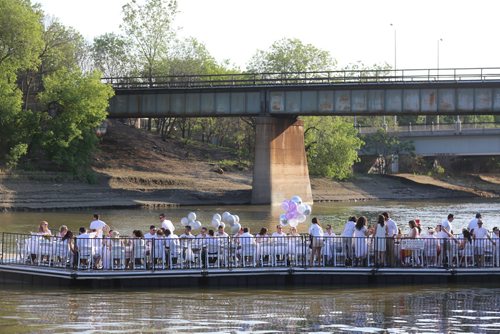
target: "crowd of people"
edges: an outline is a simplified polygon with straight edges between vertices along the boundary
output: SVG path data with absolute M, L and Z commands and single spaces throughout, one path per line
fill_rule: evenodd
M 311 266 L 329 266 L 333 265 L 390 267 L 409 266 L 485 266 L 488 253 L 498 266 L 499 248 L 499 229 L 495 226 L 491 232 L 484 228 L 481 213 L 477 214 L 458 234 L 453 225 L 454 215 L 450 214 L 440 223 L 423 231 L 419 219 L 409 220 L 407 233 L 403 235 L 398 225 L 386 211 L 378 215 L 376 224 L 370 224 L 365 216 L 349 217 L 338 237 L 334 232 L 331 225 L 326 225 L 324 231 L 317 217 L 313 217 L 307 235 L 300 235 L 294 226 L 285 227 L 279 224 L 271 235 L 265 226 L 254 236 L 248 227 L 244 227 L 231 236 L 226 233 L 222 224 L 215 230 L 202 227 L 199 234 L 194 235 L 191 226 L 185 226 L 183 232 L 177 236 L 175 225 L 163 214 L 159 214 L 160 226 L 151 225 L 147 233 L 135 229 L 130 237 L 122 237 L 118 231 L 111 228 L 95 213 L 89 227 L 81 227 L 76 236 L 66 226 L 62 225 L 56 235 L 68 249 L 68 264 L 75 267 L 92 267 L 96 269 L 131 268 L 148 268 L 156 264 L 164 268 L 182 263 L 204 266 L 212 264 L 225 265 L 232 261 L 233 265 L 243 265 L 247 263 L 254 266 L 281 262 L 288 265 L 293 261 Z M 39 226 L 38 234 L 46 236 L 52 235 L 47 222 L 43 220 Z M 88 256 L 82 256 L 83 251 L 90 248 Z M 114 249 L 119 249 L 122 255 L 116 256 Z M 227 254 L 221 255 L 222 247 Z

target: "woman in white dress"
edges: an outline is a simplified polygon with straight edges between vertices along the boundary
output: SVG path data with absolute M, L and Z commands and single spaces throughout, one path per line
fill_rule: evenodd
M 311 248 L 310 265 L 314 267 L 315 259 L 318 261 L 318 266 L 320 266 L 322 261 L 321 260 L 321 250 L 323 246 L 323 236 L 324 234 L 322 229 L 317 218 L 313 217 L 311 223 L 312 223 L 309 229 L 309 233 L 311 240 Z
M 474 255 L 473 248 L 473 242 L 472 237 L 470 233 L 467 228 L 466 230 L 465 227 L 462 231 L 462 237 L 458 237 L 459 243 L 459 248 L 461 256 L 460 262 L 461 266 L 463 262 L 466 267 L 473 265 L 473 259 Z
M 367 224 L 367 217 L 362 216 L 357 219 L 355 227 L 353 236 L 355 261 L 354 265 L 357 266 L 362 265 L 367 256 L 368 251 L 367 242 L 368 230 L 366 226 Z
M 386 240 L 388 233 L 387 225 L 385 223 L 385 218 L 382 214 L 378 216 L 378 221 L 376 226 L 375 239 L 376 240 L 375 247 L 376 256 L 375 263 L 376 266 L 385 266 Z

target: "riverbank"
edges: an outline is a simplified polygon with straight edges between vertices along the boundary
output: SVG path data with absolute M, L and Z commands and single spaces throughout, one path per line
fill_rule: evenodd
M 100 208 L 159 207 L 186 205 L 226 205 L 249 204 L 251 196 L 252 171 L 243 164 L 235 162 L 234 154 L 216 147 L 198 146 L 173 140 L 162 140 L 156 135 L 115 122 L 110 127 L 100 146 L 100 150 L 94 160 L 93 167 L 96 174 L 96 182 L 92 184 L 76 181 L 69 175 L 60 173 L 32 172 L 0 173 L 0 211 Z M 500 175 L 473 175 L 441 179 L 425 176 L 399 174 L 390 176 L 374 175 L 358 175 L 345 182 L 338 182 L 323 178 L 311 178 L 314 202 L 333 201 L 400 200 L 479 197 L 491 198 L 500 196 Z

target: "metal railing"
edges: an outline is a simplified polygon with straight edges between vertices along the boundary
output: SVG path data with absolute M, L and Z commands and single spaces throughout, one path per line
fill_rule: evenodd
M 71 270 L 87 271 L 92 270 L 114 271 L 119 270 L 147 270 L 151 271 L 189 269 L 202 270 L 244 268 L 323 267 L 442 267 L 499 267 L 500 246 L 488 238 L 469 241 L 461 239 L 410 238 L 379 238 L 371 237 L 351 238 L 326 236 L 315 239 L 307 235 L 279 237 L 228 237 L 143 239 L 139 238 L 85 238 L 81 237 L 71 240 L 48 236 L 2 233 L 2 264 L 30 266 L 41 266 Z M 320 257 L 311 258 L 315 250 L 319 247 Z
M 451 68 L 429 69 L 402 69 L 392 70 L 388 69 L 372 70 L 354 70 L 278 73 L 280 72 L 226 74 L 214 75 L 186 75 L 143 77 L 118 77 L 102 78 L 103 82 L 111 84 L 117 89 L 164 88 L 185 88 L 240 87 L 275 86 L 357 84 L 381 83 L 442 82 L 457 82 L 470 81 L 479 82 L 500 80 L 500 68 L 492 67 L 490 68 Z
M 410 124 L 402 126 L 390 126 L 388 125 L 380 127 L 371 127 L 355 126 L 359 134 L 374 134 L 380 130 L 384 130 L 391 134 L 403 135 L 407 134 L 427 132 L 433 133 L 434 132 L 454 132 L 458 133 L 467 132 L 475 133 L 482 132 L 486 132 L 493 129 L 500 129 L 500 123 L 492 122 L 469 123 L 454 122 L 456 123 L 424 124 Z

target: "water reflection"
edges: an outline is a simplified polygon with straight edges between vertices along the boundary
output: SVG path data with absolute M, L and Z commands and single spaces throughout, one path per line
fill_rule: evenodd
M 0 300 L 0 326 L 2 333 L 15 332 L 153 332 L 212 332 L 225 333 L 248 332 L 357 332 L 361 333 L 400 332 L 468 332 L 483 333 L 500 331 L 500 287 L 420 287 L 408 286 L 395 288 L 335 289 L 321 290 L 315 289 L 271 290 L 158 290 L 154 291 L 110 290 L 8 290 L 0 290 L 3 296 L 10 296 Z

